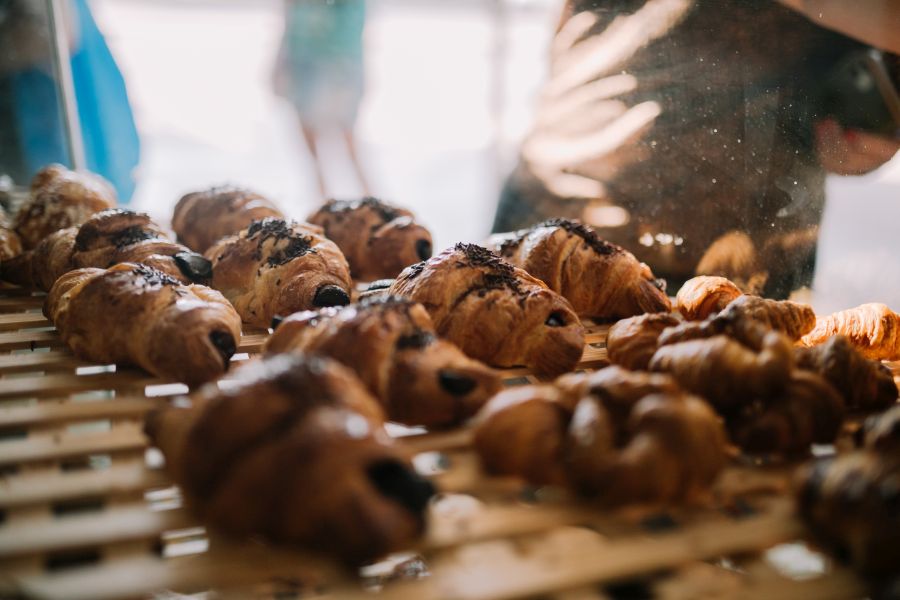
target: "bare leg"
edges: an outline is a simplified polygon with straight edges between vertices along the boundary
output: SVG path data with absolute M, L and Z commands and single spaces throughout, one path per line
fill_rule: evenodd
M 314 171 L 317 179 L 317 183 L 322 200 L 327 199 L 327 192 L 325 179 L 317 147 L 317 134 L 314 129 L 306 125 L 301 120 L 301 130 L 306 144 L 313 162 Z
M 371 196 L 371 189 L 363 168 L 359 159 L 354 135 L 352 130 L 348 129 L 343 129 L 342 135 L 347 146 L 349 156 L 364 196 Z

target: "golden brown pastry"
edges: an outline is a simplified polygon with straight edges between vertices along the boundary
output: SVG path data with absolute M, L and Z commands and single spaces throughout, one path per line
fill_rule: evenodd
M 855 410 L 883 409 L 898 401 L 898 389 L 894 381 L 893 375 L 889 368 L 879 362 L 867 359 L 855 348 L 845 336 L 835 335 L 820 345 L 810 348 L 794 348 L 796 364 L 799 368 L 812 371 L 821 375 L 831 383 L 842 395 L 847 408 Z
M 730 302 L 743 294 L 739 288 L 729 280 L 723 277 L 711 276 L 697 276 L 685 282 L 676 295 L 676 308 L 688 321 L 700 321 L 724 309 Z
M 486 469 L 491 473 L 520 476 L 537 485 L 547 484 L 568 485 L 580 493 L 610 506 L 632 502 L 675 502 L 693 498 L 707 490 L 725 464 L 726 439 L 718 417 L 704 401 L 682 392 L 671 379 L 663 375 L 629 372 L 614 366 L 594 373 L 565 376 L 552 385 L 524 386 L 504 391 L 493 398 L 478 417 L 475 433 L 475 447 Z
M 846 336 L 853 345 L 867 358 L 877 360 L 900 360 L 900 316 L 882 303 L 869 303 L 824 317 L 818 319 L 813 330 L 803 337 L 802 341 L 805 346 L 813 346 L 823 343 L 832 336 L 840 334 Z
M 0 263 L 21 254 L 23 250 L 21 240 L 15 231 L 5 209 L 0 206 Z
M 646 370 L 650 360 L 658 347 L 658 338 L 665 329 L 679 325 L 681 321 L 671 313 L 649 313 L 621 320 L 615 323 L 609 330 L 607 338 L 607 354 L 610 362 L 631 370 Z
M 169 239 L 168 234 L 145 214 L 123 209 L 108 209 L 93 215 L 81 225 L 61 230 L 50 235 L 20 258 L 2 267 L 3 279 L 22 285 L 32 285 L 48 291 L 58 277 L 72 269 L 89 267 L 104 268 L 123 262 L 141 263 L 157 269 L 183 283 L 209 283 L 212 274 L 210 260 Z
M 15 228 L 25 250 L 33 248 L 43 239 L 56 231 L 81 224 L 93 214 L 116 205 L 116 195 L 111 185 L 99 176 L 85 172 L 75 172 L 55 164 L 41 169 L 32 180 L 30 198 L 22 206 L 16 215 Z
M 386 203 L 374 198 L 368 197 L 358 201 L 345 201 L 331 200 L 306 219 L 311 223 L 321 226 L 326 237 L 334 241 L 348 259 L 353 278 L 366 281 L 395 277 L 406 267 L 414 263 L 430 258 L 432 254 L 432 239 L 429 231 L 415 221 L 414 215 L 409 211 Z
M 225 392 L 211 383 L 190 396 L 190 407 L 166 408 L 149 415 L 145 431 L 164 454 L 168 471 L 179 485 L 189 505 L 212 526 L 237 537 L 261 536 L 276 543 L 299 545 L 336 556 L 352 566 L 403 549 L 424 531 L 425 509 L 434 487 L 415 473 L 404 450 L 393 444 L 383 429 L 383 416 L 377 403 L 349 370 L 332 360 L 296 354 L 283 354 L 252 361 L 235 370 Z
M 538 374 L 554 376 L 573 369 L 583 353 L 584 330 L 569 302 L 523 270 L 514 267 L 483 247 L 469 244 L 457 244 L 432 259 L 406 268 L 390 287 L 390 293 L 406 297 L 422 304 L 430 314 L 438 334 L 457 345 L 469 356 L 495 366 L 526 365 Z
M 267 353 L 300 351 L 328 356 L 351 368 L 380 402 L 391 420 L 407 424 L 439 427 L 458 424 L 472 416 L 488 399 L 503 387 L 499 374 L 479 362 L 469 358 L 450 342 L 438 339 L 429 315 L 421 305 L 404 298 L 386 297 L 366 300 L 345 307 L 295 313 L 281 321 L 263 349 Z
M 123 263 L 106 270 L 92 268 L 78 269 L 62 275 L 51 288 L 44 305 L 44 314 L 56 327 L 61 338 L 79 358 L 104 363 L 139 366 L 155 375 L 194 385 L 208 381 L 224 373 L 240 339 L 240 318 L 228 302 L 218 292 L 199 285 L 186 285 L 146 265 Z
M 235 234 L 249 226 L 253 222 L 267 217 L 286 218 L 268 198 L 249 190 L 230 186 L 221 186 L 187 194 L 180 199 L 175 207 L 172 220 L 172 227 L 178 237 L 178 241 L 198 252 L 205 253 L 212 245 L 223 237 Z
M 490 247 L 506 260 L 546 283 L 550 288 L 568 299 L 578 315 L 607 319 L 619 319 L 640 314 L 670 311 L 671 306 L 662 281 L 655 278 L 647 265 L 638 261 L 630 252 L 614 244 L 602 240 L 590 226 L 574 220 L 552 219 L 515 233 L 498 235 L 491 238 Z
M 730 280 L 747 293 L 758 294 L 762 292 L 769 278 L 769 273 L 766 265 L 772 264 L 766 260 L 765 254 L 757 249 L 752 239 L 746 232 L 733 230 L 724 234 L 712 243 L 698 262 L 695 272 L 697 276 L 720 276 Z
M 234 306 L 245 322 L 263 328 L 269 327 L 275 316 L 286 316 L 298 311 L 321 307 L 346 304 L 350 302 L 351 281 L 347 262 L 335 244 L 317 233 L 315 229 L 300 223 L 267 217 L 260 221 L 256 221 L 237 235 L 224 238 L 207 250 L 206 255 L 212 262 L 212 287 L 222 292 Z

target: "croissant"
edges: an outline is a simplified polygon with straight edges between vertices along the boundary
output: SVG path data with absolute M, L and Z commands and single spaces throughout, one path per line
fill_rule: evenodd
M 82 225 L 64 229 L 49 235 L 34 248 L 19 259 L 3 267 L 4 279 L 22 285 L 36 286 L 48 291 L 59 276 L 73 269 L 89 267 L 106 268 L 119 263 L 130 262 L 148 265 L 184 283 L 208 283 L 211 276 L 211 264 L 206 258 L 169 239 L 168 234 L 145 214 L 121 209 L 107 209 L 91 216 Z
M 846 336 L 853 345 L 867 358 L 877 360 L 900 360 L 900 316 L 882 303 L 869 303 L 818 319 L 813 330 L 803 337 L 802 343 L 807 346 L 814 346 L 822 343 L 832 336 L 840 334 Z
M 229 186 L 221 186 L 187 194 L 178 201 L 173 212 L 172 226 L 180 242 L 198 252 L 205 253 L 212 245 L 223 237 L 235 234 L 249 226 L 252 222 L 269 217 L 281 219 L 286 218 L 273 203 L 263 196 L 250 190 Z
M 432 254 L 432 239 L 429 231 L 415 221 L 414 215 L 409 211 L 386 203 L 374 198 L 368 197 L 357 201 L 343 201 L 331 200 L 308 217 L 308 221 L 323 228 L 325 236 L 334 241 L 347 258 L 353 278 L 365 281 L 396 277 L 402 269 L 414 263 L 430 258 Z
M 21 240 L 19 236 L 15 231 L 11 222 L 5 210 L 0 206 L 0 261 L 5 261 L 22 253 L 23 249 Z
M 711 276 L 697 276 L 685 282 L 676 295 L 676 308 L 688 321 L 700 321 L 724 309 L 730 302 L 743 294 L 739 288 L 729 280 L 723 277 Z
M 573 375 L 552 385 L 525 386 L 504 391 L 493 398 L 478 416 L 475 432 L 475 447 L 486 470 L 496 474 L 520 476 L 537 485 L 550 484 L 567 485 L 579 493 L 608 505 L 619 505 L 629 502 L 673 502 L 693 498 L 708 488 L 726 463 L 726 438 L 718 418 L 704 401 L 683 393 L 667 376 L 632 373 L 612 367 L 589 375 Z
M 879 415 L 868 418 L 864 425 L 864 440 L 865 446 L 886 456 L 892 456 L 900 458 L 900 404 L 893 406 Z
M 489 244 L 501 257 L 544 282 L 554 291 L 568 299 L 578 315 L 605 319 L 624 318 L 644 313 L 666 312 L 672 309 L 662 281 L 655 278 L 647 265 L 638 261 L 631 253 L 616 245 L 602 240 L 591 227 L 578 221 L 563 219 L 552 219 L 512 234 L 501 234 L 492 238 Z
M 201 388 L 190 397 L 190 407 L 168 407 L 148 415 L 145 430 L 165 456 L 168 471 L 180 487 L 190 507 L 215 528 L 238 537 L 262 536 L 272 542 L 302 546 L 326 552 L 353 566 L 403 548 L 424 532 L 424 512 L 434 487 L 415 473 L 405 452 L 393 444 L 383 429 L 383 416 L 377 403 L 349 370 L 332 360 L 296 354 L 283 354 L 252 361 L 233 371 L 227 391 L 220 390 L 214 383 Z
M 213 379 L 226 371 L 240 336 L 240 318 L 219 292 L 197 285 L 185 286 L 163 273 L 145 265 L 123 263 L 106 270 L 91 268 L 73 270 L 60 277 L 51 288 L 44 305 L 44 314 L 55 325 L 60 336 L 78 357 L 97 362 L 139 366 L 152 374 L 194 385 Z
M 295 313 L 281 322 L 263 348 L 266 353 L 301 351 L 328 356 L 353 369 L 370 391 L 380 402 L 391 420 L 411 425 L 441 427 L 460 423 L 475 414 L 488 399 L 502 388 L 501 379 L 495 371 L 466 356 L 449 341 L 438 339 L 429 315 L 421 305 L 403 298 L 388 297 L 368 299 L 345 307 Z
M 657 349 L 659 336 L 665 329 L 679 325 L 681 321 L 673 313 L 649 313 L 621 320 L 615 323 L 609 330 L 607 338 L 607 352 L 610 362 L 632 370 L 646 370 L 650 360 Z
M 583 353 L 584 330 L 569 302 L 523 270 L 514 267 L 486 249 L 475 245 L 458 244 L 426 262 L 419 263 L 405 269 L 390 287 L 390 293 L 421 303 L 430 314 L 438 334 L 460 347 L 469 356 L 495 366 L 525 365 L 539 374 L 553 376 L 573 369 Z
M 820 345 L 810 348 L 795 348 L 794 353 L 797 367 L 823 375 L 841 394 L 847 407 L 851 409 L 869 410 L 886 408 L 898 400 L 898 390 L 890 369 L 878 362 L 867 359 L 855 348 L 845 336 L 835 335 Z
M 99 176 L 85 172 L 73 172 L 60 165 L 54 164 L 40 170 L 33 179 L 31 184 L 30 197 L 18 211 L 15 221 L 15 229 L 21 240 L 24 249 L 32 249 L 47 236 L 59 230 L 81 224 L 93 214 L 116 205 L 116 195 L 111 185 Z
M 212 287 L 221 291 L 234 306 L 244 322 L 264 328 L 268 327 L 275 316 L 282 316 L 310 308 L 348 304 L 350 299 L 351 281 L 347 263 L 337 246 L 306 225 L 272 217 L 255 222 L 237 235 L 224 238 L 208 249 L 206 255 L 212 262 Z

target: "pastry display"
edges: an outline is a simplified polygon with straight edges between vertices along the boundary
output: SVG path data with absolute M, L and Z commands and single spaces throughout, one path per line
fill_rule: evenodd
M 607 337 L 607 354 L 610 362 L 628 369 L 637 370 L 646 370 L 653 355 L 657 350 L 659 336 L 665 329 L 679 325 L 682 321 L 670 312 L 662 313 L 649 313 L 620 320 L 610 327 Z
M 655 278 L 647 265 L 638 261 L 630 252 L 614 244 L 602 240 L 591 227 L 578 221 L 565 219 L 552 219 L 515 233 L 498 235 L 491 238 L 489 246 L 504 259 L 546 283 L 549 288 L 567 298 L 579 315 L 603 319 L 618 319 L 646 313 L 669 311 L 671 307 L 663 282 Z
M 514 267 L 483 247 L 469 244 L 458 244 L 431 259 L 406 268 L 390 287 L 390 293 L 421 303 L 430 314 L 438 335 L 456 344 L 469 356 L 495 366 L 525 365 L 541 375 L 554 376 L 573 369 L 584 351 L 584 328 L 567 300 L 521 269 Z
M 178 201 L 173 212 L 172 227 L 179 241 L 193 250 L 203 253 L 216 242 L 223 237 L 235 234 L 249 226 L 252 222 L 268 217 L 285 218 L 281 211 L 267 198 L 253 191 L 233 186 L 220 186 L 187 194 Z
M 374 396 L 379 399 L 390 420 L 412 425 L 439 427 L 459 424 L 473 415 L 488 399 L 502 388 L 499 374 L 481 363 L 468 357 L 452 343 L 438 338 L 430 317 L 421 305 L 404 298 L 387 297 L 369 299 L 345 307 L 295 313 L 280 322 L 263 349 L 267 353 L 300 351 L 328 356 L 353 369 Z
M 396 277 L 405 267 L 432 257 L 432 239 L 428 230 L 418 223 L 410 211 L 389 204 L 375 198 L 368 197 L 361 200 L 347 201 L 331 200 L 308 217 L 308 221 L 323 228 L 325 236 L 334 241 L 347 258 L 354 279 L 365 281 Z
M 218 292 L 199 285 L 186 286 L 166 274 L 145 265 L 123 263 L 107 269 L 86 268 L 69 271 L 55 282 L 45 301 L 44 314 L 55 326 L 61 338 L 77 357 L 103 364 L 136 365 L 157 376 L 194 385 L 208 381 L 224 373 L 240 339 L 240 318 L 228 302 Z
M 715 276 L 697 276 L 685 282 L 676 295 L 676 308 L 688 321 L 701 321 L 725 308 L 730 302 L 744 294 L 741 290 L 727 278 Z
M 21 207 L 16 215 L 14 226 L 25 250 L 33 248 L 43 239 L 56 231 L 81 224 L 93 214 L 115 206 L 117 202 L 115 191 L 109 183 L 99 176 L 90 173 L 71 171 L 60 165 L 50 165 L 40 170 L 33 179 L 31 184 L 30 197 Z
M 434 488 L 415 472 L 406 453 L 387 436 L 382 427 L 383 416 L 377 403 L 349 370 L 333 360 L 296 354 L 281 354 L 250 362 L 235 370 L 229 377 L 232 381 L 226 392 L 211 383 L 191 395 L 188 406 L 165 408 L 149 415 L 145 430 L 164 454 L 168 471 L 181 488 L 189 506 L 215 528 L 238 537 L 262 537 L 274 543 L 297 545 L 333 555 L 354 566 L 408 546 L 424 531 L 426 506 Z
M 882 303 L 869 303 L 824 317 L 818 319 L 813 330 L 803 337 L 802 342 L 807 346 L 813 346 L 823 343 L 829 338 L 835 335 L 843 335 L 867 358 L 877 360 L 900 360 L 900 316 Z
M 265 218 L 252 224 L 237 235 L 224 238 L 207 250 L 206 255 L 212 262 L 212 287 L 220 291 L 232 303 L 244 322 L 263 328 L 269 327 L 274 317 L 290 315 L 295 312 L 320 307 L 348 304 L 350 300 L 351 282 L 347 261 L 335 244 L 318 233 L 315 227 L 300 223 L 273 218 Z

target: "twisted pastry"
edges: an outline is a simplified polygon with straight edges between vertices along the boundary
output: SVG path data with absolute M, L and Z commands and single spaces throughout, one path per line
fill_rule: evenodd
M 331 554 L 354 566 L 404 548 L 424 531 L 424 512 L 434 487 L 415 473 L 405 452 L 393 444 L 383 429 L 383 416 L 377 403 L 348 369 L 328 359 L 293 354 L 272 356 L 250 362 L 235 370 L 226 392 L 211 383 L 190 396 L 190 407 L 166 408 L 149 415 L 144 429 L 166 457 L 167 468 L 193 509 L 213 526 L 239 537 L 262 536 L 274 542 L 304 546 Z
M 900 316 L 881 303 L 869 303 L 818 319 L 813 330 L 803 337 L 802 343 L 807 346 L 813 346 L 824 343 L 830 337 L 838 334 L 846 336 L 853 345 L 867 358 L 875 360 L 900 360 Z
M 249 226 L 252 222 L 269 217 L 284 219 L 285 217 L 275 205 L 265 197 L 252 191 L 232 186 L 221 186 L 187 194 L 178 201 L 173 212 L 172 225 L 179 241 L 195 251 L 203 253 L 221 238 L 235 234 Z
M 426 260 L 432 256 L 432 239 L 429 231 L 415 221 L 414 215 L 409 211 L 386 203 L 374 198 L 368 197 L 358 201 L 346 201 L 330 200 L 306 219 L 311 223 L 321 226 L 326 237 L 334 241 L 347 258 L 353 278 L 365 281 L 396 277 L 405 267 L 420 261 Z
M 255 222 L 235 236 L 224 238 L 208 249 L 206 255 L 212 262 L 212 286 L 222 292 L 234 306 L 245 322 L 260 327 L 269 327 L 274 317 L 287 315 L 301 310 L 349 303 L 351 283 L 347 262 L 335 244 L 317 233 L 317 229 L 300 223 L 271 218 Z
M 240 336 L 240 318 L 219 292 L 197 285 L 185 286 L 163 273 L 145 265 L 123 263 L 106 270 L 89 268 L 70 271 L 59 278 L 48 293 L 43 312 L 54 324 L 61 338 L 78 357 L 97 362 L 139 366 L 152 374 L 194 385 L 213 379 L 226 371 Z
M 647 265 L 638 261 L 630 252 L 614 244 L 602 240 L 591 227 L 578 221 L 563 219 L 552 219 L 521 231 L 492 237 L 488 245 L 506 260 L 544 282 L 554 291 L 568 299 L 578 315 L 607 319 L 628 317 L 644 313 L 667 312 L 671 307 L 662 282 L 655 278 Z
M 673 502 L 693 498 L 707 489 L 725 464 L 725 435 L 718 418 L 706 403 L 698 398 L 683 393 L 671 379 L 662 375 L 639 374 L 613 367 L 588 375 L 573 375 L 562 378 L 552 385 L 525 386 L 504 391 L 493 398 L 478 417 L 475 433 L 475 447 L 485 468 L 491 473 L 522 476 L 532 483 L 566 485 L 605 504 L 618 505 L 629 502 Z
M 421 305 L 403 298 L 387 297 L 366 300 L 345 307 L 295 313 L 281 322 L 263 348 L 266 353 L 301 351 L 328 356 L 353 369 L 386 411 L 389 419 L 406 424 L 438 427 L 458 424 L 470 417 L 494 394 L 503 387 L 499 375 L 491 369 L 467 357 L 453 343 L 438 339 L 429 315 Z
M 547 288 L 545 284 L 481 247 L 467 244 L 458 244 L 426 262 L 419 263 L 405 269 L 389 288 L 391 294 L 407 297 L 422 304 L 430 314 L 438 334 L 457 345 L 469 356 L 495 366 L 525 365 L 542 375 L 557 375 L 573 369 L 583 353 L 584 329 L 567 300 Z
M 697 276 L 685 282 L 676 295 L 676 308 L 688 321 L 700 321 L 724 309 L 730 302 L 743 294 L 739 288 L 729 280 L 723 277 L 711 276 Z
M 50 235 L 18 260 L 3 267 L 4 279 L 23 285 L 32 285 L 48 291 L 58 277 L 72 269 L 90 267 L 105 268 L 124 262 L 140 263 L 154 268 L 184 283 L 208 283 L 211 276 L 211 264 L 206 258 L 169 239 L 168 234 L 145 214 L 121 209 L 107 209 L 91 216 L 81 225 L 61 230 Z
M 609 329 L 607 337 L 607 354 L 610 362 L 632 370 L 646 370 L 650 360 L 658 347 L 658 340 L 662 332 L 668 328 L 678 326 L 681 322 L 673 313 L 649 313 L 621 320 L 617 322 Z
M 16 215 L 15 228 L 25 249 L 32 249 L 47 236 L 59 230 L 81 224 L 93 214 L 116 205 L 116 195 L 111 185 L 99 176 L 85 172 L 73 172 L 58 164 L 54 164 L 41 169 L 34 177 L 31 184 L 31 196 L 22 206 Z

